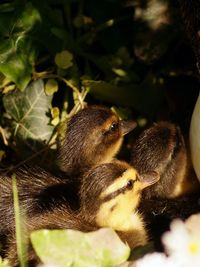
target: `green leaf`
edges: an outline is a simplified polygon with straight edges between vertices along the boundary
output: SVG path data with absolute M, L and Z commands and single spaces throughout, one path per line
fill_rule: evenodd
M 134 108 L 140 112 L 150 115 L 153 115 L 159 108 L 162 101 L 163 94 L 163 90 L 160 89 L 162 85 L 159 81 L 155 81 L 153 76 L 149 76 L 140 84 L 132 84 L 129 86 L 120 87 L 103 81 L 84 80 L 83 85 L 87 88 L 89 88 L 89 91 L 94 97 L 104 101 L 109 102 L 115 105 Z
M 112 109 L 112 111 L 116 113 L 120 119 L 124 120 L 128 120 L 128 119 L 132 118 L 132 114 L 131 109 L 119 107 L 114 106 L 110 109 Z
M 16 84 L 19 88 L 23 90 L 27 85 L 29 82 L 31 78 L 32 67 L 28 59 L 28 56 L 24 51 L 22 55 L 22 50 L 21 50 L 24 46 L 23 44 L 20 49 L 16 44 L 17 40 L 12 41 L 14 40 L 9 39 L 0 44 L 0 70 L 7 78 L 16 83 Z M 22 40 L 21 38 L 20 43 Z
M 25 229 L 25 220 L 24 216 L 23 211 L 20 210 L 19 202 L 19 198 L 17 186 L 16 176 L 14 173 L 12 176 L 12 185 L 13 197 L 13 201 L 15 217 L 15 231 L 17 247 L 17 253 L 19 260 L 20 266 L 22 267 L 26 267 L 25 257 L 26 253 L 26 249 L 25 242 L 26 244 Z
M 58 107 L 55 107 L 51 108 L 51 113 L 52 119 L 51 124 L 55 126 L 60 122 L 60 116 L 59 118 L 60 114 L 60 111 Z
M 55 57 L 55 62 L 58 67 L 62 69 L 66 69 L 72 66 L 73 64 L 72 59 L 73 61 L 73 56 L 69 51 L 65 50 L 60 53 L 57 53 Z
M 3 36 L 8 36 L 10 31 L 11 31 L 11 28 L 14 22 L 13 19 L 13 12 L 2 12 L 2 10 L 0 10 L 0 35 Z M 4 26 L 7 25 L 7 27 Z
M 78 231 L 70 230 L 42 230 L 31 233 L 31 240 L 34 248 L 37 254 L 40 258 L 44 264 L 49 264 L 54 265 L 58 267 L 67 267 L 71 266 L 76 267 L 102 267 L 113 266 L 119 264 L 123 262 L 128 258 L 130 251 L 129 247 L 122 242 L 117 235 L 112 229 L 104 228 L 97 231 L 88 233 L 83 233 Z
M 58 84 L 56 80 L 54 79 L 48 79 L 48 80 L 45 86 L 45 93 L 49 96 L 53 95 L 54 93 L 58 91 Z
M 38 47 L 35 46 L 34 41 L 31 35 L 36 26 L 40 21 L 40 15 L 38 11 L 33 6 L 29 1 L 27 4 L 20 8 L 16 8 L 15 13 L 5 12 L 0 17 L 0 23 L 2 27 L 8 29 L 8 31 L 2 31 L 3 36 L 0 41 L 0 71 L 8 78 L 15 83 L 22 91 L 26 87 L 30 80 L 31 79 L 32 67 L 36 57 L 36 52 Z M 7 24 L 6 16 L 11 18 L 12 23 Z
M 38 11 L 33 5 L 32 3 L 27 1 L 27 2 L 25 6 L 24 11 L 23 9 L 20 15 L 16 21 L 15 28 L 20 29 L 23 31 L 26 30 L 24 31 L 28 32 L 33 29 L 34 25 L 41 21 L 40 13 Z
M 10 267 L 9 263 L 7 259 L 3 260 L 2 259 L 0 256 L 0 267 Z
M 49 125 L 50 118 L 46 115 L 50 110 L 52 97 L 45 95 L 44 88 L 44 83 L 41 79 L 33 82 L 22 92 L 18 90 L 14 91 L 9 94 L 4 95 L 3 99 L 3 103 L 7 113 L 10 115 L 14 133 L 16 140 L 20 144 L 25 143 L 33 149 L 37 148 L 36 147 L 36 143 L 39 142 L 49 141 L 54 127 Z
M 117 68 L 119 69 L 115 68 L 114 68 L 112 69 L 115 74 L 117 74 L 117 75 L 122 77 L 127 76 L 127 73 L 122 69 Z

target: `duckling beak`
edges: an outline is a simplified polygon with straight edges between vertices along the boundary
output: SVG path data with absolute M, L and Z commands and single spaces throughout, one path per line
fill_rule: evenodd
M 160 177 L 161 176 L 157 173 L 158 172 L 153 171 L 143 174 L 139 175 L 138 179 L 141 183 L 141 189 L 143 189 L 149 186 L 154 184 L 159 181 Z
M 135 121 L 131 120 L 121 120 L 120 123 L 122 131 L 122 135 L 124 136 L 125 135 L 134 129 L 137 125 L 137 123 Z

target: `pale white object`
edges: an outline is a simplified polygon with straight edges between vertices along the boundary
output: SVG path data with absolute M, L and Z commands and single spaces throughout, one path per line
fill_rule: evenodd
M 176 263 L 176 266 L 185 267 L 200 267 L 200 240 L 199 215 L 194 218 L 191 217 L 185 222 L 179 219 L 174 219 L 170 225 L 170 231 L 166 232 L 162 237 L 162 241 L 165 247 L 165 251 L 171 260 Z
M 200 92 L 192 115 L 192 116 L 190 128 L 190 142 L 191 156 L 194 169 L 199 180 L 200 182 Z

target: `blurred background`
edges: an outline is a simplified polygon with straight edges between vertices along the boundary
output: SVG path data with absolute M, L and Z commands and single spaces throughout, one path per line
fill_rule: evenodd
M 196 66 L 196 60 L 186 33 L 178 1 L 160 0 L 48 0 L 41 1 L 37 0 L 30 1 L 22 0 L 7 1 L 1 0 L 0 5 L 0 162 L 1 170 L 6 170 L 8 166 L 15 166 L 22 161 L 38 162 L 42 165 L 54 166 L 58 145 L 62 140 L 66 122 L 72 115 L 87 104 L 101 104 L 111 107 L 121 118 L 137 120 L 138 128 L 125 140 L 124 150 L 121 157 L 125 157 L 130 144 L 138 133 L 154 121 L 163 120 L 168 120 L 179 124 L 184 133 L 188 133 L 192 111 L 199 92 L 198 72 Z

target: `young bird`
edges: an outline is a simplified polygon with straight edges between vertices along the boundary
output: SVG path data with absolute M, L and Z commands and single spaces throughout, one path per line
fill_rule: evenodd
M 16 175 L 21 178 L 18 182 L 20 202 L 23 203 L 23 208 L 30 217 L 48 210 L 56 206 L 62 205 L 63 201 L 69 203 L 67 204 L 76 209 L 79 205 L 79 200 L 77 197 L 77 191 L 79 190 L 80 178 L 85 171 L 92 166 L 104 162 L 110 162 L 120 148 L 123 140 L 123 136 L 135 127 L 136 123 L 132 121 L 120 121 L 117 115 L 113 113 L 110 109 L 100 106 L 91 106 L 80 111 L 72 117 L 68 124 L 63 144 L 60 149 L 59 159 L 61 168 L 65 174 L 59 177 L 54 177 L 50 174 L 39 168 L 22 167 L 21 169 L 16 171 Z M 14 224 L 14 210 L 11 208 L 8 213 L 7 207 L 12 207 L 11 182 L 10 177 L 0 177 L 1 182 L 0 189 L 0 211 L 3 219 L 0 229 L 0 236 L 6 239 L 7 233 L 13 232 Z M 28 188 L 28 190 L 23 189 Z
M 159 180 L 159 175 L 155 172 L 150 172 L 139 175 L 135 169 L 125 162 L 121 161 L 114 161 L 111 163 L 103 164 L 91 169 L 83 178 L 80 192 L 81 204 L 81 211 L 85 220 L 92 224 L 95 224 L 99 227 L 110 227 L 117 231 L 121 238 L 128 243 L 131 248 L 141 245 L 144 245 L 148 240 L 142 216 L 137 210 L 140 200 L 142 190 L 147 187 L 155 183 Z
M 150 172 L 143 175 L 139 175 L 136 170 L 125 162 L 118 161 L 114 161 L 110 163 L 105 163 L 92 168 L 83 177 L 80 192 L 80 196 L 81 202 L 80 209 L 76 212 L 70 209 L 64 190 L 65 184 L 55 177 L 48 174 L 45 178 L 44 174 L 39 178 L 35 179 L 33 188 L 30 179 L 23 175 L 17 174 L 17 182 L 19 193 L 20 207 L 25 215 L 25 226 L 27 238 L 32 231 L 44 228 L 49 229 L 74 229 L 87 232 L 103 227 L 110 227 L 117 231 L 120 237 L 133 248 L 140 245 L 144 245 L 147 241 L 147 233 L 145 229 L 142 216 L 137 210 L 140 200 L 141 191 L 146 187 L 158 181 L 159 177 L 156 172 Z M 13 220 L 11 220 L 10 211 L 13 215 L 13 203 L 6 200 L 12 198 L 11 180 L 7 177 L 6 187 L 2 187 L 0 196 L 1 198 L 0 209 L 3 210 L 2 218 L 7 218 L 7 224 L 13 224 Z M 4 228 L 8 236 L 7 250 L 6 254 L 12 266 L 16 266 L 18 263 L 14 233 L 14 228 Z M 60 202 L 46 199 L 46 193 L 46 192 L 55 190 L 56 194 L 60 194 Z M 27 241 L 29 245 L 29 260 L 37 260 L 29 242 Z M 24 193 L 28 187 L 29 194 Z M 0 232 L 3 233 L 3 225 Z M 7 208 L 1 206 L 7 206 Z
M 180 130 L 177 126 L 169 122 L 162 121 L 154 124 L 143 132 L 135 142 L 132 147 L 131 154 L 131 163 L 138 171 L 140 173 L 152 171 L 156 171 L 160 176 L 160 181 L 151 187 L 144 190 L 143 195 L 145 199 L 156 198 L 173 198 L 190 193 L 199 188 L 199 186 L 195 177 L 191 164 L 189 154 L 186 148 L 185 142 Z
M 127 121 L 119 120 L 119 117 L 108 108 L 101 106 L 89 106 L 80 111 L 71 118 L 67 125 L 66 131 L 63 143 L 61 145 L 59 151 L 59 157 L 58 162 L 60 169 L 71 177 L 80 177 L 84 172 L 97 164 L 110 162 L 118 152 L 122 144 L 123 136 L 135 128 L 137 124 L 133 121 Z

